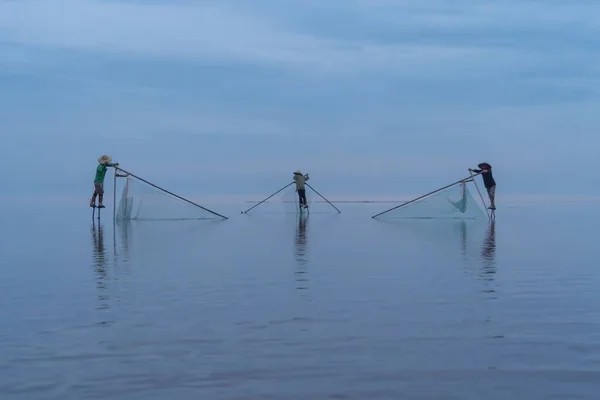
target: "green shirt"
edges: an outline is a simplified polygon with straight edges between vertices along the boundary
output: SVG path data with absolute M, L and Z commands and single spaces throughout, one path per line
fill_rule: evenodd
M 96 170 L 96 174 L 95 177 L 94 182 L 98 182 L 103 183 L 105 178 L 106 173 L 108 166 L 114 166 L 114 164 L 110 163 L 106 164 L 99 164 Z

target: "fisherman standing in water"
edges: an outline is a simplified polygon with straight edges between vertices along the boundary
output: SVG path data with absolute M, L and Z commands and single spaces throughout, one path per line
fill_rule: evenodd
M 296 190 L 298 193 L 300 205 L 300 208 L 304 207 L 306 210 L 308 207 L 305 189 L 305 182 L 310 179 L 307 172 L 306 176 L 302 174 L 300 170 L 299 170 L 295 172 L 294 171 L 294 175 L 293 179 L 296 185 Z
M 112 159 L 109 155 L 102 155 L 98 160 L 99 165 L 97 166 L 96 173 L 94 181 L 94 192 L 90 204 L 92 208 L 96 207 L 95 202 L 97 196 L 99 197 L 99 201 L 98 208 L 106 208 L 103 204 L 103 197 L 104 191 L 103 186 L 104 180 L 106 173 L 108 167 L 117 167 L 120 163 L 111 163 Z
M 492 172 L 492 168 L 490 164 L 484 162 L 479 164 L 478 165 L 479 169 L 469 169 L 469 171 L 482 174 L 484 185 L 488 193 L 490 201 L 490 207 L 487 207 L 491 210 L 496 210 L 495 203 L 495 197 L 496 183 L 493 177 Z

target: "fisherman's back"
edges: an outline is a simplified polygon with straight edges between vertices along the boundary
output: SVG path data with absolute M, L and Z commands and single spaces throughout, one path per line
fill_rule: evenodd
M 104 181 L 107 170 L 107 165 L 105 164 L 99 164 L 97 167 L 94 182 L 98 182 L 103 183 Z
M 296 189 L 299 190 L 304 190 L 305 188 L 305 184 L 306 180 L 305 176 L 297 174 L 295 175 L 294 175 L 293 179 L 296 185 Z

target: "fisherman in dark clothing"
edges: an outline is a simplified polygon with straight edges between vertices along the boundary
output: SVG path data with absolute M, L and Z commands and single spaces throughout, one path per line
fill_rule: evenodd
M 301 210 L 303 208 L 307 209 L 308 207 L 306 196 L 305 187 L 305 182 L 310 179 L 308 175 L 309 174 L 303 175 L 300 170 L 294 172 L 293 179 L 296 185 L 296 190 L 298 193 L 300 206 Z
M 488 193 L 490 200 L 490 205 L 489 209 L 494 210 L 496 209 L 495 204 L 495 197 L 496 183 L 493 177 L 492 172 L 492 168 L 490 164 L 485 162 L 478 164 L 479 169 L 469 169 L 469 171 L 482 174 L 484 185 Z

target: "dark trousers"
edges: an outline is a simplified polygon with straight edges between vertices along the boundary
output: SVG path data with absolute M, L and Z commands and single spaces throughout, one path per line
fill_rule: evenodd
M 307 205 L 306 194 L 305 189 L 299 189 L 298 192 L 299 199 L 300 203 L 300 205 Z

